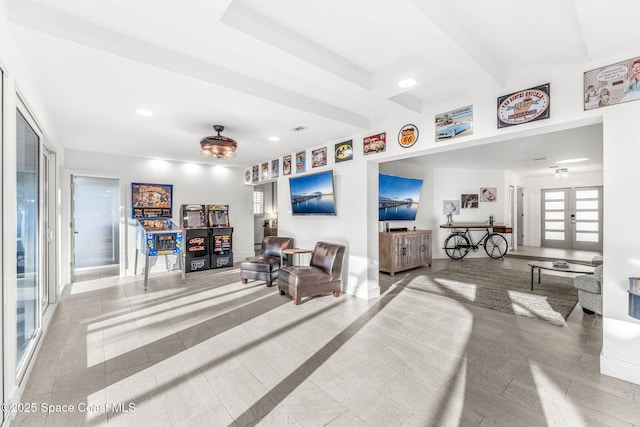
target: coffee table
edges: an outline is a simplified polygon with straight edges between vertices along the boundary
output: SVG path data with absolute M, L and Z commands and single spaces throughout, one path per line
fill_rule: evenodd
M 534 281 L 534 271 L 537 267 L 538 271 L 538 283 L 540 283 L 541 277 L 541 269 L 553 271 L 564 272 L 579 274 L 593 274 L 595 267 L 587 265 L 571 263 L 568 263 L 561 267 L 555 267 L 552 261 L 532 261 L 527 264 L 531 267 L 531 291 L 533 291 Z

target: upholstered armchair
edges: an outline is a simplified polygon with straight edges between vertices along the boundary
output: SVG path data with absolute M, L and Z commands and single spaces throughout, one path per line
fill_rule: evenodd
M 303 297 L 332 293 L 336 297 L 340 296 L 341 288 L 342 269 L 346 246 L 324 242 L 318 242 L 313 250 L 309 266 L 288 266 L 281 269 L 279 274 L 278 283 L 279 290 L 282 295 L 289 294 L 293 297 L 294 304 L 298 305 Z
M 602 289 L 603 269 L 602 260 L 594 260 L 591 261 L 596 267 L 593 275 L 589 275 L 585 274 L 579 275 L 574 278 L 574 285 L 578 290 L 579 302 L 584 313 L 589 314 L 593 314 L 595 313 L 602 314 L 602 309 L 603 305 L 602 298 Z
M 241 262 L 240 272 L 242 284 L 246 284 L 250 280 L 265 280 L 267 287 L 271 287 L 273 283 L 278 277 L 279 272 L 282 266 L 286 265 L 287 257 L 283 255 L 283 249 L 293 248 L 294 244 L 293 238 L 285 237 L 264 237 L 261 247 L 260 256 L 249 258 Z

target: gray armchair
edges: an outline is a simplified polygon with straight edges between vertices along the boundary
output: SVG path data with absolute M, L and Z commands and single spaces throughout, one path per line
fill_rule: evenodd
M 294 304 L 298 305 L 303 297 L 332 293 L 336 297 L 340 296 L 341 288 L 341 281 L 343 261 L 345 253 L 345 246 L 337 244 L 322 242 L 317 242 L 311 256 L 310 266 L 287 266 L 280 271 L 278 282 L 278 287 L 282 295 L 289 293 L 293 298 Z
M 596 266 L 593 276 L 585 274 L 579 275 L 574 278 L 574 285 L 578 290 L 579 302 L 584 313 L 589 314 L 593 314 L 595 313 L 602 314 L 602 309 L 603 305 L 602 298 L 603 265 L 601 263 Z
M 293 248 L 294 244 L 293 238 L 285 237 L 272 237 L 265 237 L 262 243 L 260 255 L 257 257 L 249 258 L 241 262 L 240 272 L 242 284 L 246 284 L 249 279 L 262 280 L 266 282 L 267 287 L 272 286 L 273 281 L 277 279 L 281 267 L 286 265 L 287 257 L 283 257 L 283 249 Z

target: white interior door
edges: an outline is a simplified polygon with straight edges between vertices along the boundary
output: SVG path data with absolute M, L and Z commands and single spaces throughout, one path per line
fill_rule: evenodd
M 541 246 L 545 247 L 571 249 L 601 251 L 603 234 L 602 225 L 602 201 L 603 187 L 562 188 L 541 190 Z

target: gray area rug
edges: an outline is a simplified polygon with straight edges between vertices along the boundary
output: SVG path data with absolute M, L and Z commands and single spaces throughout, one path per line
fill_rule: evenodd
M 530 272 L 517 270 L 460 264 L 442 271 L 432 271 L 426 268 L 412 270 L 398 274 L 394 277 L 384 274 L 380 275 L 381 286 L 390 285 L 396 283 L 412 289 L 433 293 L 490 309 L 545 321 L 560 326 L 565 325 L 565 320 L 578 302 L 578 291 L 573 285 L 573 278 L 546 274 L 542 273 L 542 284 L 537 283 L 537 271 L 534 277 L 534 292 L 530 291 Z

